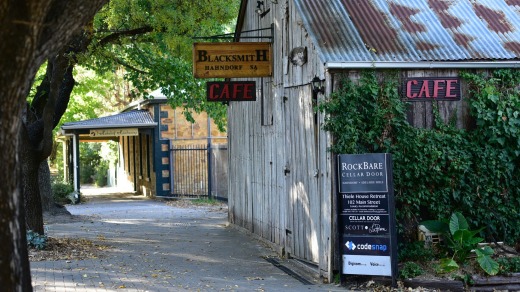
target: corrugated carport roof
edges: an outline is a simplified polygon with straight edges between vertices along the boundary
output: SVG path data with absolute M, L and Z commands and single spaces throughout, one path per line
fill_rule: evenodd
M 445 0 L 294 0 L 305 26 L 317 48 L 320 57 L 328 67 L 356 67 L 356 63 L 372 67 L 397 67 L 416 66 L 437 63 L 451 64 L 455 67 L 471 67 L 471 63 L 483 67 L 507 66 L 520 67 L 520 0 L 459 0 L 455 1 Z
M 123 128 L 141 128 L 145 127 L 148 128 L 156 126 L 157 124 L 153 119 L 148 111 L 144 110 L 131 110 L 133 111 L 124 112 L 110 116 L 87 120 L 67 123 L 63 124 L 61 128 L 66 131 L 69 130 L 92 129 Z

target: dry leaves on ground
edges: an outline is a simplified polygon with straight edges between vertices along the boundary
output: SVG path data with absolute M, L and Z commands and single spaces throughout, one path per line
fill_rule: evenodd
M 68 260 L 82 260 L 102 257 L 104 255 L 104 251 L 111 247 L 104 245 L 96 244 L 87 239 L 77 238 L 58 238 L 48 237 L 47 240 L 48 243 L 46 248 L 42 250 L 35 249 L 33 248 L 29 249 L 29 257 L 30 261 L 45 261 Z
M 227 212 L 228 207 L 226 203 L 218 201 L 213 201 L 207 202 L 203 201 L 199 201 L 192 199 L 184 198 L 180 198 L 178 199 L 174 199 L 168 200 L 166 201 L 166 205 L 174 207 L 183 208 L 203 208 L 208 209 L 211 211 L 220 211 Z

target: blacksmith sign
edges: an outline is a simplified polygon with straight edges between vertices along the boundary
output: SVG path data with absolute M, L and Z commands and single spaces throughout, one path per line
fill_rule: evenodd
M 272 75 L 272 44 L 268 42 L 237 42 L 233 43 L 194 43 L 193 48 L 193 70 L 195 78 L 219 78 L 268 77 Z
M 207 101 L 221 102 L 234 101 L 256 101 L 256 81 L 223 81 L 221 82 L 207 82 Z
M 403 94 L 407 101 L 443 100 L 444 101 L 456 101 L 461 99 L 461 88 L 460 79 L 456 77 L 432 77 L 428 78 L 406 78 L 403 85 Z
M 343 262 L 342 274 L 391 276 L 395 284 L 397 277 L 397 250 L 395 228 L 395 212 L 393 192 L 392 163 L 391 155 L 387 153 L 376 153 L 374 154 L 338 155 L 338 159 L 339 219 L 340 240 Z

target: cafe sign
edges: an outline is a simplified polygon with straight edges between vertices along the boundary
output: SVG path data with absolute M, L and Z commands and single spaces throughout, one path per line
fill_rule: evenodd
M 256 101 L 256 81 L 226 81 L 220 82 L 216 82 L 207 82 L 207 101 L 214 102 L 242 101 Z
M 455 77 L 431 77 L 429 78 L 408 78 L 404 80 L 403 89 L 403 94 L 407 101 L 443 100 L 446 101 L 456 101 L 461 99 L 461 83 L 459 78 Z
M 195 78 L 241 78 L 268 77 L 272 75 L 272 44 L 267 42 L 236 42 L 232 43 L 193 43 L 193 70 Z

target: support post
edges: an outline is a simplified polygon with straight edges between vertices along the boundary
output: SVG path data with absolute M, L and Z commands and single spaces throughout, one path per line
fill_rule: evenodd
M 208 198 L 211 199 L 212 195 L 212 154 L 211 156 L 212 152 L 211 131 L 211 121 L 209 116 L 208 114 L 207 121 L 207 129 L 208 133 L 207 137 L 207 151 L 208 179 Z
M 74 190 L 78 195 L 78 201 L 80 201 L 80 180 L 79 151 L 79 135 L 75 133 L 73 136 L 73 159 L 74 179 Z

